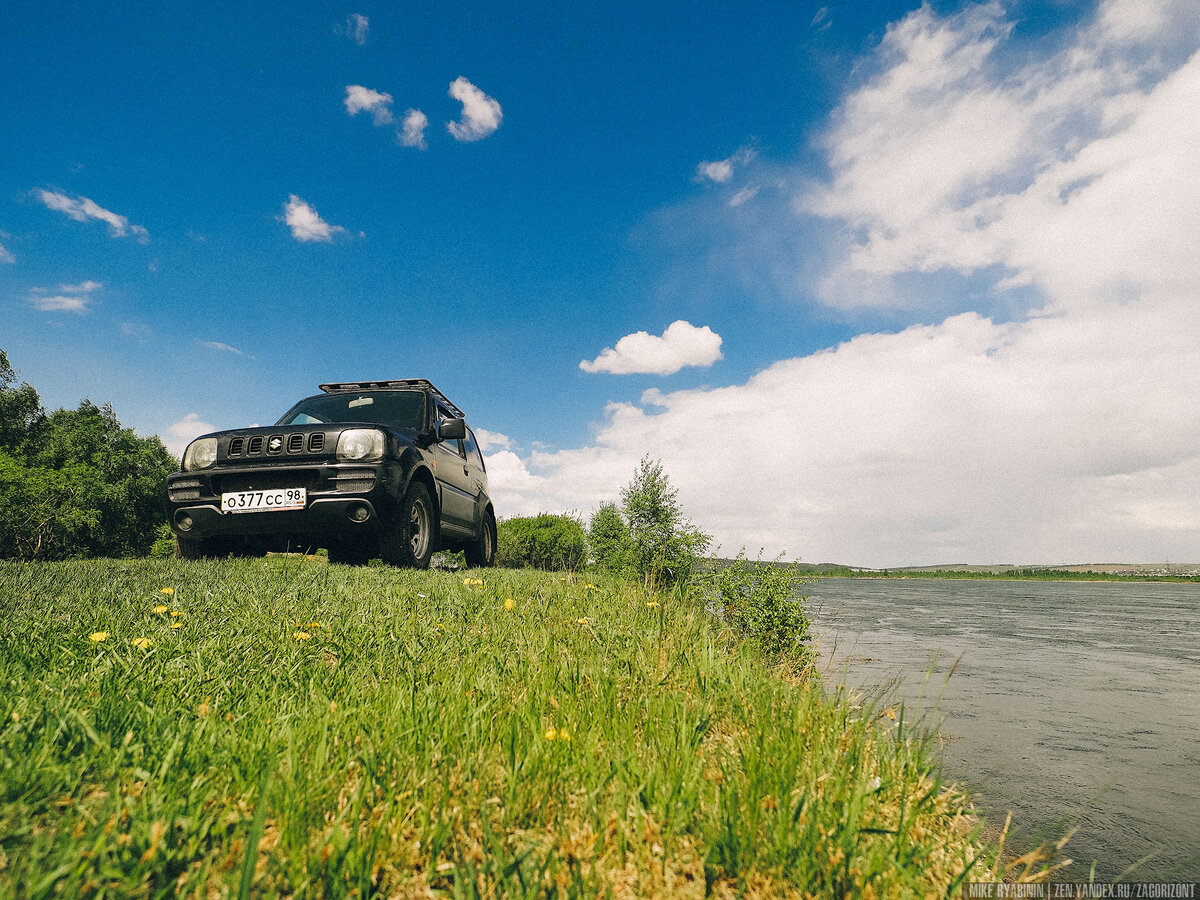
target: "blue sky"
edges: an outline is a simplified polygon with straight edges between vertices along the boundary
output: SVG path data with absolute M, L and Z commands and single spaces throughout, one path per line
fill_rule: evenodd
M 606 4 L 219 4 L 23 5 L 9 11 L 0 44 L 0 346 L 49 407 L 111 401 L 121 421 L 180 449 L 201 431 L 272 420 L 321 381 L 425 375 L 441 386 L 484 432 L 500 515 L 592 508 L 615 495 L 645 453 L 661 458 L 692 518 L 732 553 L 739 547 L 869 565 L 939 562 L 1065 562 L 1197 558 L 1199 465 L 1186 409 L 1197 383 L 1195 167 L 1189 125 L 1200 13 L 1181 2 L 1011 3 Z

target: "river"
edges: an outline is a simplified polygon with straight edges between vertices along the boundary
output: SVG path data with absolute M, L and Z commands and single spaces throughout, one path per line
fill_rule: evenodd
M 1064 852 L 1077 862 L 1061 877 L 1086 879 L 1094 861 L 1096 880 L 1112 880 L 1136 864 L 1126 880 L 1200 880 L 1200 584 L 826 578 L 804 586 L 825 680 L 875 692 L 890 689 L 904 700 L 910 717 L 919 704 L 940 733 L 944 777 L 967 788 L 990 823 L 1002 825 L 1007 811 L 1014 814 L 1013 846 L 1026 850 L 1044 837 L 1077 827 Z

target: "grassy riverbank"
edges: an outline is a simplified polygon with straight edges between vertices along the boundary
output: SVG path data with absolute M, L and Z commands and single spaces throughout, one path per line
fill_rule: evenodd
M 993 863 L 980 855 L 964 795 L 941 785 L 929 750 L 894 709 L 860 708 L 845 696 L 828 697 L 808 676 L 771 669 L 683 594 L 654 594 L 613 581 L 509 570 L 457 573 L 332 566 L 288 558 L 216 562 L 108 561 L 0 566 L 0 896 L 213 896 L 292 892 L 306 896 L 760 896 L 925 896 L 943 894 L 969 866 L 971 880 L 986 878 Z

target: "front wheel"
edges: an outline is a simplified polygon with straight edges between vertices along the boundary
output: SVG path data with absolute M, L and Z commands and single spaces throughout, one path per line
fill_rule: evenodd
M 465 546 L 465 555 L 468 565 L 472 567 L 491 567 L 494 563 L 496 548 L 496 525 L 494 516 L 489 512 L 485 512 L 483 519 L 480 524 L 480 532 L 479 537 Z
M 435 513 L 428 491 L 423 484 L 413 482 L 401 503 L 399 521 L 380 536 L 380 555 L 383 561 L 393 565 L 423 569 L 428 568 L 433 552 L 435 540 Z

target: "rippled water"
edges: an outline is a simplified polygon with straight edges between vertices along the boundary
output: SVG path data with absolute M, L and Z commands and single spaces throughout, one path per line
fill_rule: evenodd
M 968 787 L 991 823 L 1001 824 L 1011 809 L 1019 842 L 1035 845 L 1043 835 L 1063 833 L 1064 824 L 1079 826 L 1066 851 L 1077 863 L 1067 875 L 1084 878 L 1094 860 L 1098 880 L 1110 879 L 1147 857 L 1129 877 L 1141 880 L 1200 879 L 1200 585 L 1190 584 L 848 579 L 830 578 L 804 586 L 827 678 L 867 689 L 896 682 L 909 710 L 920 700 L 926 709 L 941 695 L 933 720 L 942 720 L 944 776 Z M 961 654 L 955 674 L 945 678 Z

